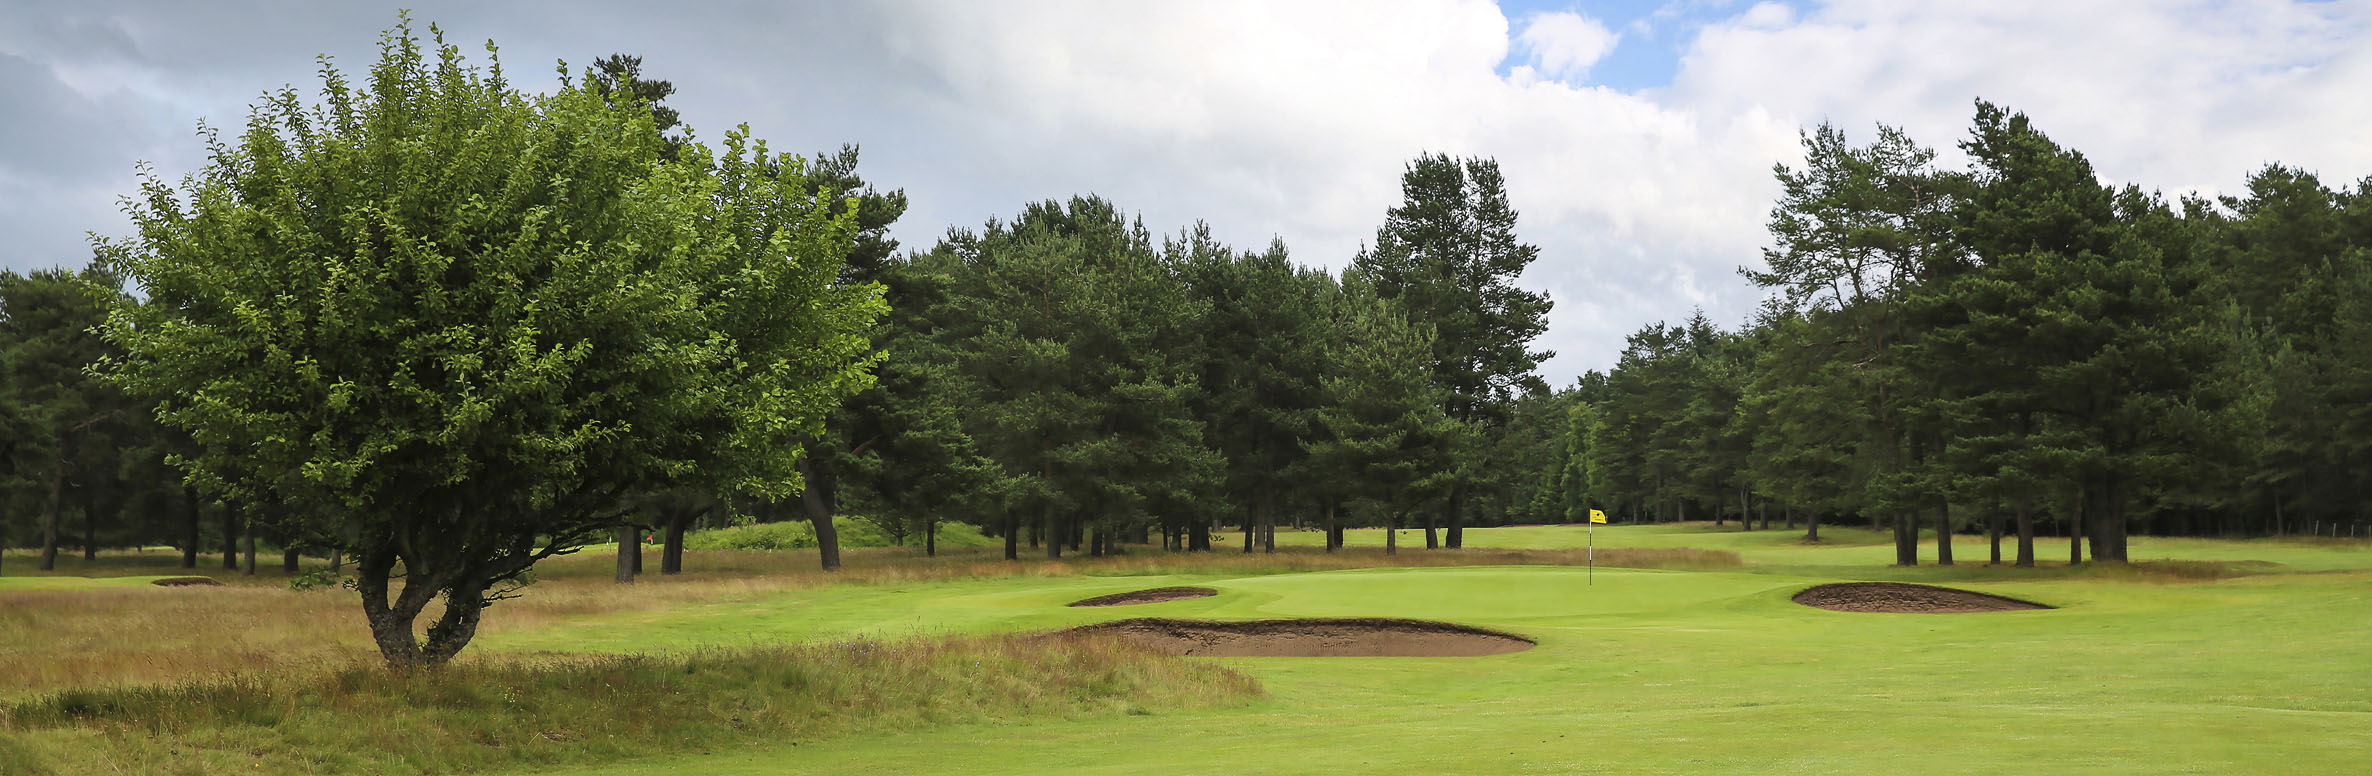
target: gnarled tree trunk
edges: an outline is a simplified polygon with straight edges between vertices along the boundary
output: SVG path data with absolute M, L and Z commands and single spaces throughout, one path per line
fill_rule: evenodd
M 383 542 L 364 550 L 358 558 L 357 579 L 362 605 L 375 642 L 388 664 L 400 669 L 428 668 L 445 664 L 473 638 L 486 603 L 485 594 L 490 584 L 483 573 L 472 573 L 466 569 L 437 569 L 426 563 L 406 564 L 401 591 L 391 600 L 388 593 L 393 571 L 400 557 Z M 442 593 L 446 604 L 437 620 L 429 626 L 425 639 L 415 639 L 414 625 L 422 611 Z

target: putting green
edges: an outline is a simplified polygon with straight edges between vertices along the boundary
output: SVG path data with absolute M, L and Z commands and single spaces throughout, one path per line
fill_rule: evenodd
M 892 586 L 842 585 L 488 639 L 499 649 L 656 649 L 702 644 L 1046 628 L 1138 616 L 1232 619 L 1367 616 L 1437 619 L 1508 630 L 1540 641 L 1525 653 L 1473 658 L 1228 658 L 1220 661 L 1261 680 L 1270 697 L 1243 707 L 1174 714 L 946 727 L 897 734 L 768 744 L 745 750 L 685 753 L 558 773 L 1094 773 L 1976 773 L 2029 767 L 2104 773 L 2349 772 L 2372 760 L 2372 681 L 2372 571 L 2271 574 L 2181 585 L 2094 579 L 2046 570 L 1861 568 L 1853 577 L 1806 576 L 1796 570 L 1850 566 L 1820 553 L 1856 558 L 1866 547 L 1787 547 L 1780 536 L 1702 533 L 1698 545 L 1758 546 L 1791 562 L 1720 573 L 1525 567 L 1397 568 L 1237 577 L 1187 575 L 995 579 Z M 1964 576 L 1952 585 L 2065 608 L 1972 614 L 1869 614 L 1812 610 L 1787 599 L 1817 581 Z M 2350 547 L 2205 542 L 2220 554 L 2300 568 L 2363 558 Z M 1176 584 L 1214 587 L 1214 597 L 1088 611 L 1062 605 L 1082 597 Z M 1601 530 L 1629 546 L 1687 538 L 1685 529 Z

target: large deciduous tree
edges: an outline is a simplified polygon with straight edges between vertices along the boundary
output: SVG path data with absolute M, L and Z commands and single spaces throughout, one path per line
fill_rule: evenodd
M 806 187 L 804 162 L 729 132 L 719 155 L 693 143 L 662 164 L 666 143 L 640 103 L 615 104 L 587 81 L 567 79 L 551 96 L 516 91 L 498 66 L 471 66 L 438 33 L 427 51 L 406 22 L 383 36 L 382 55 L 360 87 L 325 67 L 322 105 L 304 106 L 293 89 L 267 96 L 235 142 L 210 141 L 212 163 L 176 188 L 151 176 L 130 208 L 139 236 L 102 247 L 151 302 L 114 315 L 106 334 L 127 352 L 111 377 L 140 395 L 167 396 L 158 417 L 193 434 L 200 451 L 183 462 L 224 495 L 302 507 L 303 520 L 342 523 L 357 554 L 362 605 L 383 657 L 397 666 L 441 664 L 466 646 L 486 605 L 513 595 L 533 562 L 577 548 L 618 523 L 631 495 L 692 483 L 772 499 L 797 493 L 799 445 L 847 395 L 865 385 L 873 354 L 864 332 L 882 310 L 877 288 L 835 285 L 854 225 Z M 445 604 L 423 637 L 415 622 L 439 599 Z

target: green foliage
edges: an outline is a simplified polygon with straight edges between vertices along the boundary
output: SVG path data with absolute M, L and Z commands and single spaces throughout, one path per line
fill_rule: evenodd
M 650 110 L 613 103 L 593 84 L 574 81 L 552 96 L 514 91 L 497 65 L 480 70 L 441 39 L 427 52 L 405 25 L 384 35 L 381 57 L 362 88 L 324 67 L 323 104 L 307 107 L 291 89 L 267 96 L 235 143 L 209 138 L 214 162 L 176 188 L 151 176 L 132 212 L 139 237 L 102 245 L 111 263 L 143 286 L 151 303 L 117 311 L 106 332 L 127 354 L 109 375 L 132 392 L 166 398 L 158 417 L 191 433 L 201 451 L 182 460 L 210 491 L 285 503 L 354 535 L 366 611 L 390 661 L 443 661 L 468 641 L 480 609 L 537 560 L 582 544 L 612 526 L 624 495 L 683 484 L 773 498 L 797 492 L 798 439 L 813 436 L 842 398 L 867 384 L 871 347 L 863 334 L 883 309 L 877 287 L 835 285 L 854 225 L 804 186 L 805 163 L 730 131 L 720 152 L 693 143 L 669 164 Z M 423 644 L 411 636 L 411 619 L 438 596 L 452 601 Z M 391 602 L 385 587 L 400 562 L 403 593 Z
M 141 446 L 154 438 L 154 426 L 131 397 L 90 375 L 89 369 L 113 352 L 97 332 L 112 307 L 129 304 L 117 276 L 97 264 L 77 272 L 58 269 L 0 273 L 0 515 L 34 517 L 21 528 L 0 517 L 0 547 L 12 545 L 12 538 L 43 547 L 42 569 L 52 568 L 61 544 L 79 538 L 85 548 L 94 550 L 100 538 L 92 535 L 98 513 L 117 513 L 132 498 L 154 492 L 156 480 L 130 477 L 145 459 Z
M 1220 461 L 1204 443 L 1203 426 L 1191 410 L 1198 390 L 1192 362 L 1166 345 L 1191 338 L 1191 324 L 1209 309 L 1188 294 L 1141 224 L 1130 224 L 1113 204 L 1093 197 L 1033 205 L 1011 224 L 991 221 L 980 234 L 954 232 L 935 249 L 931 265 L 952 268 L 951 317 L 935 336 L 963 345 L 946 351 L 974 397 L 966 429 L 997 467 L 1008 532 L 1027 514 L 1039 517 L 1049 553 L 1057 554 L 1075 531 L 1091 526 L 1107 535 L 1198 503 L 1218 479 Z
M 1316 415 L 1323 437 L 1307 443 L 1314 469 L 1338 480 L 1353 504 L 1383 517 L 1385 525 L 1397 528 L 1407 516 L 1445 496 L 1452 482 L 1451 451 L 1460 449 L 1471 427 L 1444 415 L 1442 393 L 1423 368 L 1433 352 L 1434 331 L 1394 301 L 1376 296 L 1363 272 L 1355 271 L 1344 280 L 1341 327 L 1327 355 L 1334 368 L 1323 380 L 1333 400 Z
M 2360 492 L 2351 422 L 2359 398 L 2360 346 L 2372 216 L 2359 195 L 2325 189 L 2309 175 L 2275 165 L 2252 179 L 2249 196 L 2170 204 L 2150 192 L 2106 187 L 2083 155 L 2055 144 L 2023 116 L 1981 101 L 1965 151 L 1974 166 L 1964 173 L 1934 169 L 1932 152 L 1883 124 L 1874 143 L 1857 148 L 1827 124 L 1805 134 L 1805 165 L 1776 169 L 1784 193 L 1773 211 L 1765 266 L 1741 273 L 1777 293 L 1746 328 L 1725 334 L 1699 320 L 1648 327 L 1633 335 L 1588 428 L 1569 426 L 1566 445 L 1589 459 L 1566 465 L 1565 489 L 1614 504 L 1638 504 L 1668 520 L 1767 500 L 1785 512 L 1894 522 L 1897 564 L 1916 564 L 1920 516 L 1959 510 L 1998 528 L 2005 514 L 2082 526 L 2096 557 L 2124 561 L 2128 524 L 2157 520 L 2154 530 L 2295 531 L 2300 511 L 2316 525 L 2355 521 Z

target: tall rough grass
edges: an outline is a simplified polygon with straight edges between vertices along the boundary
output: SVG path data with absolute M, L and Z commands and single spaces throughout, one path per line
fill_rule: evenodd
M 1260 695 L 1256 682 L 1211 663 L 1176 660 L 1112 637 L 1061 635 L 832 642 L 798 646 L 625 656 L 561 657 L 454 665 L 444 669 L 404 673 L 368 665 L 310 674 L 248 674 L 225 680 L 135 688 L 60 691 L 0 707 L 0 772 L 34 774 L 124 773 L 167 774 L 465 773 L 498 768 L 554 765 L 761 743 L 772 745 L 828 736 L 1037 715 L 1144 714 L 1233 703 Z
M 50 690 L 98 688 L 304 671 L 326 672 L 377 660 L 353 593 L 337 589 L 289 591 L 273 570 L 251 584 L 179 588 L 148 587 L 0 592 L 0 702 Z M 964 548 L 927 559 L 908 549 L 851 550 L 841 572 L 821 572 L 812 552 L 711 551 L 687 553 L 685 574 L 668 576 L 648 572 L 635 585 L 614 584 L 612 558 L 593 554 L 568 555 L 538 565 L 539 580 L 520 597 L 489 608 L 480 634 L 528 630 L 578 618 L 667 608 L 833 584 L 898 584 L 959 579 L 1031 576 L 1198 574 L 1261 574 L 1387 566 L 1506 565 L 1581 565 L 1587 558 L 1582 550 L 1411 550 L 1388 556 L 1373 548 L 1352 548 L 1329 554 L 1315 548 L 1284 548 L 1273 554 L 1140 552 L 1118 557 L 1004 561 L 996 548 Z M 1738 555 L 1727 551 L 1683 549 L 1600 549 L 1599 565 L 1647 568 L 1709 569 L 1738 566 Z M 462 655 L 465 661 L 490 659 L 475 649 Z

